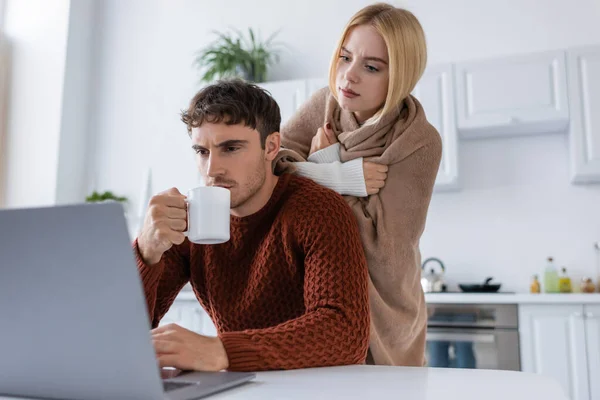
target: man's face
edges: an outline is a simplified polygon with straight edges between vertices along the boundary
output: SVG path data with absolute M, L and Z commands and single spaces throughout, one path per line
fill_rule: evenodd
M 221 186 L 229 189 L 231 193 L 231 208 L 235 209 L 244 205 L 256 195 L 265 183 L 267 171 L 271 163 L 265 156 L 265 151 L 261 146 L 259 132 L 251 128 L 240 124 L 234 125 L 204 123 L 199 127 L 193 128 L 191 133 L 192 147 L 196 154 L 197 165 L 207 186 Z

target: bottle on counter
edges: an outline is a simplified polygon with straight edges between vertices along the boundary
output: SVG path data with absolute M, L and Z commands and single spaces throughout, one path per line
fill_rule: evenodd
M 598 290 L 600 293 L 600 241 L 594 243 L 594 247 L 596 256 L 596 277 L 598 284 Z
M 571 279 L 568 277 L 567 272 L 565 267 L 561 267 L 561 274 L 559 280 L 559 289 L 561 293 L 570 293 L 572 292 L 572 288 Z
M 530 292 L 533 293 L 540 293 L 541 291 L 541 285 L 538 278 L 538 275 L 534 275 L 532 278 L 532 282 L 530 286 Z
M 581 281 L 581 292 L 584 293 L 594 293 L 596 289 L 592 279 L 588 277 L 584 277 Z
M 547 257 L 547 264 L 544 273 L 544 280 L 543 284 L 545 293 L 559 293 L 559 279 L 557 270 L 554 264 L 554 261 L 552 257 Z

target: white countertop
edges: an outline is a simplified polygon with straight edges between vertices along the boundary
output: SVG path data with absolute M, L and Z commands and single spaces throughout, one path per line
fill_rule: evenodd
M 427 303 L 441 304 L 456 303 L 496 304 L 549 304 L 553 303 L 560 304 L 600 304 L 600 293 L 578 293 L 556 294 L 541 294 L 519 293 L 427 293 L 425 296 Z
M 234 400 L 238 399 L 251 400 L 278 399 L 294 400 L 341 399 L 359 399 L 363 400 L 378 399 L 435 400 L 529 400 L 533 399 L 556 400 L 568 400 L 558 383 L 543 376 L 519 372 L 480 370 L 423 368 L 371 366 L 360 365 L 340 367 L 267 372 L 258 373 L 255 380 L 237 388 L 209 397 L 210 400 Z
M 446 303 L 466 303 L 489 304 L 542 304 L 546 303 L 569 304 L 600 304 L 600 293 L 595 293 L 587 294 L 581 293 L 559 294 L 540 294 L 518 293 L 427 293 L 425 296 L 427 303 L 436 303 L 441 304 Z M 196 299 L 193 291 L 183 291 L 177 296 L 177 300 L 187 301 Z
M 396 367 L 356 365 L 350 366 L 267 372 L 258 373 L 254 380 L 241 386 L 208 397 L 209 400 L 263 400 L 267 399 L 306 400 L 359 399 L 364 400 L 381 399 L 432 400 L 529 400 L 535 399 L 554 400 L 568 400 L 558 383 L 540 375 L 518 372 L 482 370 Z M 17 398 L 0 396 L 0 400 L 18 400 Z

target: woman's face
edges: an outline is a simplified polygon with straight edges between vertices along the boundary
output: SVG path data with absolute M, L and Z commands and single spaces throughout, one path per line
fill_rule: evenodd
M 387 48 L 383 39 L 373 27 L 366 25 L 352 27 L 345 39 L 338 58 L 336 81 L 336 86 L 338 101 L 343 109 L 353 112 L 359 123 L 363 123 L 377 112 L 383 105 L 387 95 L 389 75 Z

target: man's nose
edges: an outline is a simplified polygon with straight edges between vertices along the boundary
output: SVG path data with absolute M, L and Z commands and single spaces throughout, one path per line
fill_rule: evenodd
M 222 161 L 218 155 L 211 154 L 207 162 L 207 166 L 206 173 L 208 177 L 215 177 L 224 175 L 225 171 L 224 165 L 223 165 Z

